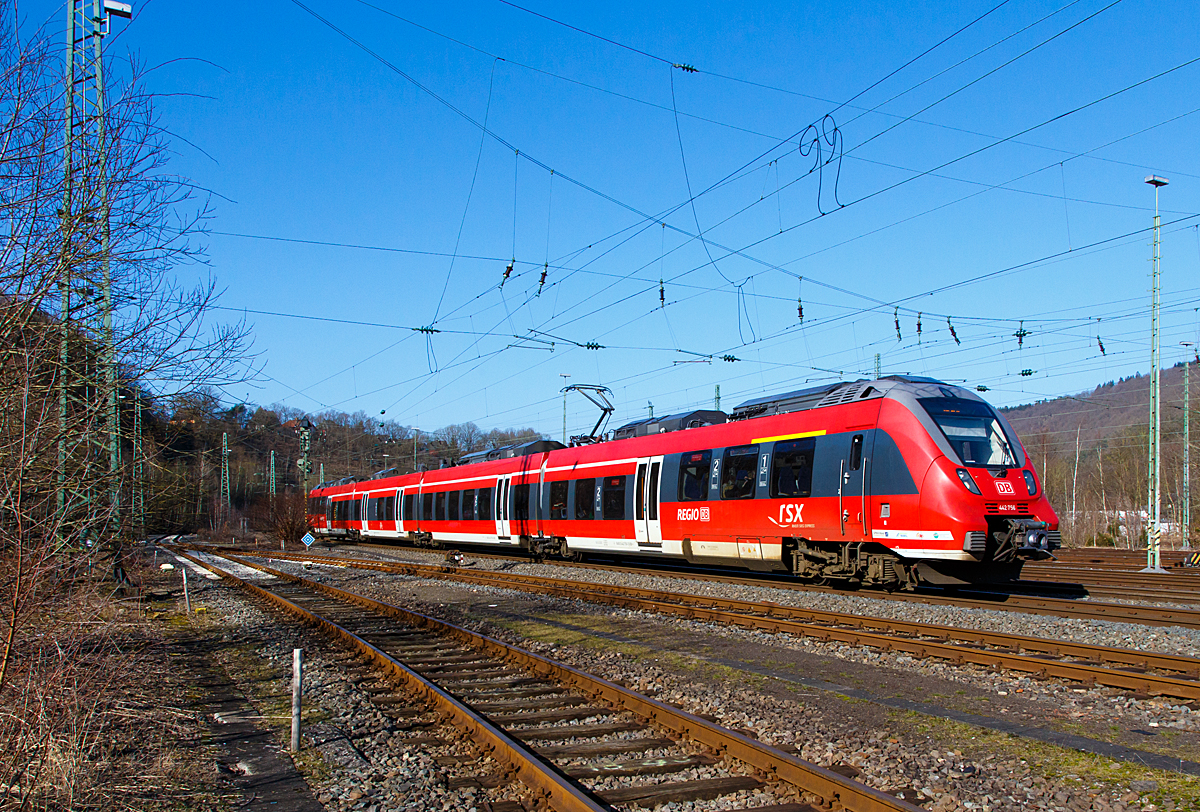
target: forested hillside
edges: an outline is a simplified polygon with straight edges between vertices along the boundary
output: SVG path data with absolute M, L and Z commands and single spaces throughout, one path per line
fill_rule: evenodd
M 1063 520 L 1064 541 L 1077 544 L 1114 544 L 1124 546 L 1144 544 L 1144 512 L 1147 501 L 1147 463 L 1149 395 L 1149 376 L 1140 375 L 1100 384 L 1092 391 L 1038 402 L 1004 410 L 1044 478 L 1046 491 Z M 1182 542 L 1183 448 L 1183 363 L 1162 372 L 1161 385 L 1162 445 L 1162 516 L 1168 526 L 1164 542 L 1173 545 Z M 1193 413 L 1200 400 L 1197 364 L 1193 362 L 1191 370 L 1191 401 Z M 1195 467 L 1196 435 L 1192 433 L 1193 471 Z M 1198 522 L 1193 508 L 1193 529 Z

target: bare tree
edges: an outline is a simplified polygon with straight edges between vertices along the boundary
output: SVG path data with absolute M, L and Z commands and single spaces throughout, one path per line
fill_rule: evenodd
M 244 326 L 211 323 L 217 287 L 211 279 L 191 288 L 177 281 L 176 268 L 204 260 L 197 240 L 208 212 L 207 200 L 189 184 L 167 172 L 168 138 L 134 63 L 105 77 L 110 92 L 99 141 L 67 151 L 62 55 L 56 39 L 41 30 L 22 40 L 14 2 L 0 0 L 0 343 L 0 685 L 0 784 L 14 788 L 0 802 L 30 808 L 66 805 L 96 777 L 84 764 L 95 754 L 103 725 L 94 723 L 107 707 L 102 681 L 93 679 L 87 692 L 79 687 L 85 674 L 118 674 L 129 660 L 94 627 L 62 619 L 96 615 L 96 607 L 124 585 L 120 557 L 134 449 L 144 445 L 128 435 L 135 410 L 204 385 L 239 380 L 247 375 L 248 334 Z M 92 573 L 111 573 L 116 579 L 99 586 Z M 121 432 L 111 432 L 114 410 Z

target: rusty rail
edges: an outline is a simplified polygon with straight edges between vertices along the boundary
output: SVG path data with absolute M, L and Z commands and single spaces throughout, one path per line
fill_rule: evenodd
M 967 663 L 1135 691 L 1193 700 L 1200 698 L 1200 660 L 1190 657 L 1074 643 L 1075 642 L 847 614 L 765 603 L 557 579 L 492 571 L 468 571 L 452 567 L 297 554 L 263 553 L 259 557 L 332 564 L 427 578 L 438 578 L 479 585 L 517 589 L 659 613 L 777 633 L 788 633 L 822 640 L 902 652 L 924 658 L 937 658 L 960 664 Z M 1121 668 L 1164 670 L 1190 678 L 1128 671 Z M 1071 657 L 1084 661 L 1056 660 L 1047 657 Z M 1120 667 L 1105 667 L 1097 663 L 1109 663 Z
M 983 587 L 957 589 L 943 595 L 923 590 L 917 593 L 872 591 L 860 594 L 873 599 L 955 606 L 1084 619 L 1098 619 L 1142 625 L 1165 626 L 1173 625 L 1200 629 L 1200 609 L 1117 603 L 1089 599 L 1096 596 L 1163 601 L 1181 597 L 1178 592 L 1145 594 L 1130 591 L 1127 581 L 1120 589 L 1099 584 L 1084 585 L 1050 581 L 1015 582 L 1007 592 L 989 592 Z M 553 566 L 601 569 L 606 571 L 773 588 L 840 594 L 846 594 L 846 590 L 778 578 L 735 574 L 714 570 L 702 573 L 656 568 L 656 561 L 642 567 L 592 562 L 553 561 Z M 1071 586 L 1082 587 L 1089 600 L 1022 593 L 1022 587 L 1058 591 Z M 472 552 L 473 557 L 509 560 L 530 560 L 526 557 L 496 552 Z M 396 550 L 396 545 L 359 542 L 358 547 L 374 547 Z M 1200 590 L 1193 590 L 1184 597 L 1183 604 L 1200 600 Z M 1047 565 L 1054 574 L 1056 565 Z
M 920 812 L 918 807 L 751 738 L 578 669 L 438 619 L 260 565 L 224 552 L 225 558 L 332 597 L 457 640 L 470 647 L 498 657 L 630 713 L 651 720 L 675 734 L 708 747 L 763 772 L 769 778 L 782 781 L 821 797 L 827 805 L 853 812 Z M 425 682 L 419 675 L 351 633 L 265 590 L 187 555 L 192 560 L 292 611 L 322 624 L 335 633 L 352 637 L 357 647 L 386 662 L 388 668 L 407 681 L 410 677 Z M 505 756 L 511 751 L 515 759 L 526 753 L 529 767 L 518 771 L 518 778 L 541 780 L 532 774 L 541 759 L 476 714 L 471 723 L 488 733 L 503 737 Z M 436 692 L 436 701 L 458 704 L 452 697 L 431 684 L 422 690 Z M 568 812 L 578 809 L 602 809 L 606 808 L 576 805 L 556 807 Z M 562 792 L 563 801 L 579 803 Z M 553 791 L 558 786 L 552 783 L 546 791 Z
M 554 810 L 561 812 L 611 812 L 611 807 L 597 800 L 576 784 L 560 774 L 531 751 L 484 718 L 414 671 L 358 636 L 327 619 L 308 611 L 285 598 L 197 558 L 174 547 L 173 552 L 207 569 L 308 623 L 322 628 L 371 659 L 383 670 L 399 680 L 408 690 L 445 714 L 455 726 L 469 735 L 485 749 L 490 749 L 495 756 L 512 767 L 518 780 L 543 796 Z M 272 575 L 297 583 L 304 580 L 272 570 Z M 344 600 L 351 593 L 341 593 L 338 597 Z M 239 562 L 251 567 L 250 562 Z

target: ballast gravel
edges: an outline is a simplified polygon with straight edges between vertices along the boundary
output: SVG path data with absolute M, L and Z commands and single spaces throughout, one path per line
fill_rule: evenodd
M 1154 803 L 1155 782 L 1129 782 L 1129 786 L 1100 785 L 1072 775 L 1052 778 L 1037 774 L 1022 759 L 999 756 L 971 760 L 957 750 L 932 749 L 887 730 L 859 730 L 808 705 L 769 697 L 744 686 L 693 682 L 659 665 L 575 646 L 547 646 L 463 613 L 453 605 L 430 604 L 413 598 L 414 585 L 495 595 L 499 598 L 537 600 L 549 613 L 578 614 L 589 611 L 659 623 L 666 626 L 760 642 L 773 646 L 815 651 L 852 662 L 913 671 L 982 686 L 999 696 L 1018 694 L 1069 715 L 1099 715 L 1121 725 L 1171 726 L 1191 730 L 1197 721 L 1191 707 L 1075 686 L 1068 682 L 1032 680 L 967 666 L 957 666 L 854 647 L 663 617 L 487 587 L 456 587 L 452 583 L 320 566 L 307 569 L 277 561 L 273 566 L 442 617 L 635 688 L 695 713 L 715 716 L 724 726 L 748 730 L 768 744 L 795 747 L 802 758 L 827 766 L 849 765 L 862 773 L 857 779 L 883 790 L 917 790 L 930 810 L 1056 809 L 1107 811 L 1175 809 L 1172 801 Z M 598 583 L 619 583 L 703 594 L 705 585 L 686 580 L 572 569 L 566 574 L 549 565 L 509 565 L 504 568 L 527 573 L 582 580 L 580 572 L 591 572 Z M 709 586 L 725 597 L 784 602 L 806 605 L 805 599 L 836 600 L 844 597 L 721 584 Z M 1008 613 L 903 604 L 901 610 L 928 609 L 941 617 L 906 618 L 954 624 L 960 612 L 979 613 L 980 627 L 1026 634 L 1029 630 L 1003 627 L 1015 621 Z M 1084 624 L 1098 629 L 1096 644 L 1113 645 L 1109 624 Z M 878 610 L 883 602 L 844 595 Z M 848 605 L 816 607 L 847 612 Z M 436 562 L 440 556 L 421 556 Z
M 375 681 L 348 663 L 330 655 L 329 643 L 291 620 L 258 607 L 232 586 L 197 578 L 191 589 L 192 604 L 220 626 L 223 642 L 253 649 L 272 665 L 277 677 L 266 687 L 272 696 L 290 698 L 290 676 L 293 648 L 305 649 L 304 683 L 306 714 L 321 718 L 304 729 L 304 748 L 322 753 L 322 767 L 307 777 L 321 805 L 338 812 L 387 812 L 391 810 L 419 810 L 423 812 L 484 812 L 484 802 L 525 801 L 533 808 L 533 799 L 523 785 L 511 782 L 495 789 L 474 787 L 448 788 L 453 779 L 485 775 L 498 771 L 499 765 L 479 752 L 455 729 L 437 721 L 432 714 L 395 721 L 383 714 L 362 689 Z M 416 721 L 434 721 L 433 726 L 409 731 L 397 730 Z M 446 744 L 406 743 L 415 737 L 434 737 Z M 229 666 L 236 680 L 237 664 Z

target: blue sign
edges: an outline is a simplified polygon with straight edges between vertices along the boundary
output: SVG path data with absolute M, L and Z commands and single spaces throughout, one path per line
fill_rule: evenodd
M 306 547 L 310 547 L 314 543 L 316 539 L 310 533 L 306 533 L 301 540 L 306 546 Z

